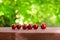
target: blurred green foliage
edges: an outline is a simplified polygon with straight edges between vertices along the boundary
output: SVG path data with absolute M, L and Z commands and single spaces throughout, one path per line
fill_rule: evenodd
M 48 27 L 53 27 L 57 26 L 55 27 L 60 26 L 60 0 L 0 0 L 0 26 L 2 27 L 11 26 L 13 24 L 39 24 L 40 25 L 42 23 L 46 23 Z

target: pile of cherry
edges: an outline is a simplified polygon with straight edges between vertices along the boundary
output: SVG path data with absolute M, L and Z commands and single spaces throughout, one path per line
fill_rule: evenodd
M 32 25 L 32 24 L 27 25 L 27 24 L 22 25 L 20 24 L 13 24 L 12 27 L 12 29 L 17 29 L 15 28 L 20 29 L 22 26 L 22 29 L 30 29 L 35 28 L 33 29 L 38 29 L 38 26 L 37 24 Z M 46 28 L 46 24 L 41 24 L 39 27 L 41 27 L 41 29 L 45 29 Z

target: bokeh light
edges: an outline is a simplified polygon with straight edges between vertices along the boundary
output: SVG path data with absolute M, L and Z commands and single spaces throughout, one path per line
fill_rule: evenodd
M 48 27 L 55 27 L 56 26 L 57 28 L 58 24 L 60 27 L 59 23 L 60 25 L 60 0 L 0 0 L 0 26 L 4 27 L 5 26 L 11 26 L 13 24 L 36 24 L 40 25 L 42 23 L 46 23 Z

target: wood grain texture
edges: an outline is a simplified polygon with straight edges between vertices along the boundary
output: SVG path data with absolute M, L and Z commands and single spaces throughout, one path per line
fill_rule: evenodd
M 31 29 L 33 30 L 27 30 L 29 29 L 24 30 L 21 28 L 20 30 L 16 29 L 14 30 L 10 28 L 12 27 L 1 27 L 0 30 L 0 40 L 60 40 L 60 28 L 59 27 L 57 28 L 49 28 L 49 27 L 43 30 L 40 28 L 38 28 L 37 30 Z
M 54 33 L 56 34 L 52 33 L 24 33 L 20 34 L 20 33 L 16 35 L 16 40 L 60 40 L 60 34 L 58 33 Z
M 10 33 L 4 32 L 0 32 L 0 40 L 15 40 L 15 33 Z

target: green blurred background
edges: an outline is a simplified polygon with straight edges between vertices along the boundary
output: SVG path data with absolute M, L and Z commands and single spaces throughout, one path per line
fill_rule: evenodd
M 0 26 L 3 27 L 9 27 L 13 24 L 38 24 L 39 25 L 43 23 L 46 23 L 48 27 L 59 27 L 60 25 L 60 0 L 0 0 Z

